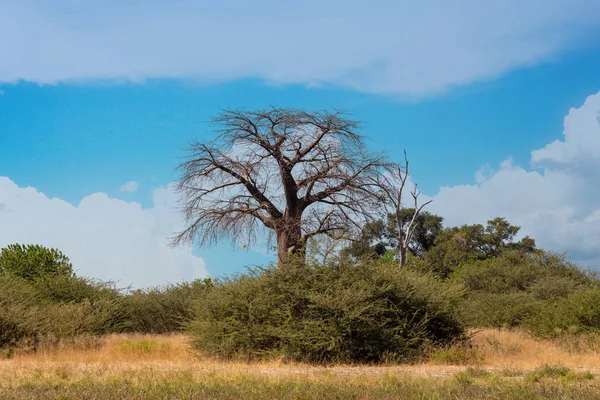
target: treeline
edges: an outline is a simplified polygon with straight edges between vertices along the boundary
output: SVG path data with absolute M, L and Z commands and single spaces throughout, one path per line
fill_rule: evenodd
M 423 211 L 416 218 L 415 233 L 409 246 L 410 254 L 407 267 L 425 274 L 433 274 L 446 283 L 459 284 L 463 292 L 461 304 L 457 311 L 464 326 L 471 328 L 498 327 L 510 328 L 519 327 L 527 330 L 535 336 L 551 337 L 567 333 L 574 333 L 600 330 L 600 287 L 596 272 L 574 264 L 563 255 L 537 248 L 535 240 L 527 236 L 519 240 L 515 239 L 521 229 L 502 218 L 491 219 L 486 225 L 477 224 L 458 227 L 443 228 L 443 218 Z M 397 255 L 396 231 L 404 228 L 413 217 L 414 209 L 402 209 L 403 224 L 399 229 L 394 216 L 367 224 L 363 229 L 361 237 L 340 252 L 340 259 L 357 260 L 363 258 L 376 260 L 384 263 L 393 262 Z
M 242 274 L 136 291 L 116 289 L 116 285 L 77 276 L 68 258 L 58 250 L 37 246 L 10 245 L 0 252 L 0 346 L 7 356 L 14 347 L 28 347 L 33 351 L 42 344 L 49 345 L 78 336 L 126 332 L 153 333 L 188 332 L 196 349 L 203 354 L 229 358 L 247 359 L 269 357 L 321 363 L 340 362 L 414 361 L 427 356 L 431 351 L 468 339 L 468 328 L 498 327 L 521 328 L 540 338 L 600 331 L 600 286 L 596 275 L 573 264 L 563 256 L 537 248 L 532 238 L 516 239 L 519 229 L 500 217 L 485 224 L 445 228 L 441 217 L 423 211 L 418 216 L 406 266 L 400 269 L 397 260 L 397 217 L 370 223 L 362 229 L 362 235 L 351 243 L 339 241 L 326 259 L 313 258 L 282 269 L 272 266 L 252 269 Z M 406 222 L 411 219 L 415 210 L 405 209 Z

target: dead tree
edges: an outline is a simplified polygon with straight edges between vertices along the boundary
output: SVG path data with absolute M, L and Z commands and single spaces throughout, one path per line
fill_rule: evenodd
M 419 214 L 424 207 L 432 202 L 432 200 L 427 201 L 419 206 L 418 201 L 419 193 L 416 183 L 411 193 L 414 203 L 414 211 L 411 219 L 406 224 L 402 218 L 403 200 L 403 195 L 409 176 L 409 163 L 405 149 L 404 154 L 405 162 L 404 166 L 398 165 L 388 166 L 383 173 L 377 176 L 377 184 L 380 188 L 386 201 L 392 208 L 392 212 L 395 216 L 397 224 L 397 235 L 399 259 L 399 264 L 402 269 L 406 264 L 407 253 L 415 231 L 417 218 Z
M 279 266 L 293 254 L 304 262 L 306 241 L 310 238 L 322 234 L 333 236 L 356 230 L 377 208 L 379 189 L 374 179 L 385 164 L 384 157 L 367 153 L 362 137 L 356 132 L 358 124 L 341 113 L 328 111 L 309 113 L 299 110 L 274 108 L 264 111 L 225 110 L 213 120 L 216 130 L 216 138 L 210 142 L 196 142 L 191 145 L 188 158 L 179 166 L 180 176 L 178 187 L 182 207 L 186 220 L 186 228 L 174 238 L 174 244 L 197 241 L 201 245 L 213 243 L 225 238 L 244 245 L 254 245 L 262 228 L 276 240 Z

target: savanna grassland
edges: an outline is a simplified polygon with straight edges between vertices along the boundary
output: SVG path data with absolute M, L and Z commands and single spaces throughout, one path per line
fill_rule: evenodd
M 562 255 L 536 248 L 532 239 L 513 240 L 518 229 L 502 219 L 491 220 L 486 227 L 479 225 L 443 229 L 440 218 L 422 213 L 422 226 L 436 225 L 435 241 L 423 233 L 422 253 L 408 254 L 407 267 L 399 267 L 394 249 L 371 244 L 385 238 L 387 227 L 382 222 L 365 229 L 363 238 L 330 259 L 315 260 L 311 254 L 304 263 L 256 267 L 239 274 L 139 290 L 121 289 L 110 283 L 77 276 L 67 256 L 57 250 L 33 245 L 12 245 L 0 250 L 0 399 L 504 399 L 600 399 L 600 280 L 595 272 L 575 264 Z
M 587 399 L 600 398 L 600 341 L 597 337 L 581 336 L 552 340 L 536 340 L 519 331 L 487 329 L 472 333 L 471 346 L 452 347 L 433 353 L 428 360 L 413 364 L 353 365 L 322 366 L 273 360 L 258 362 L 226 361 L 198 355 L 190 346 L 188 337 L 182 334 L 164 335 L 116 334 L 102 337 L 84 336 L 32 352 L 15 350 L 11 358 L 0 361 L 0 397 L 4 399 L 116 399 L 120 398 L 143 399 L 179 398 L 184 399 L 322 399 L 473 399 L 488 398 L 511 399 Z

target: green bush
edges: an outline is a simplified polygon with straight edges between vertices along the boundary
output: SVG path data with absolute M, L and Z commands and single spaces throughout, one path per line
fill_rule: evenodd
M 484 260 L 473 261 L 462 264 L 452 275 L 452 279 L 463 284 L 468 292 L 505 293 L 534 290 L 538 292 L 550 287 L 550 282 L 560 279 L 563 290 L 580 288 L 593 282 L 593 277 L 573 264 L 566 260 L 564 256 L 541 251 L 531 254 L 527 254 L 517 251 L 505 251 L 501 256 Z M 560 295 L 561 297 L 568 293 L 563 291 Z M 554 293 L 557 288 L 552 288 Z
M 533 335 L 543 337 L 553 337 L 565 334 L 574 334 L 587 332 L 600 333 L 600 287 L 595 286 L 584 290 L 575 291 L 565 298 L 555 303 L 548 304 L 540 313 L 530 319 L 528 327 Z
M 464 336 L 464 330 L 455 313 L 461 294 L 458 286 L 442 282 L 434 277 L 400 269 L 394 264 L 368 263 L 363 265 L 339 265 L 254 269 L 243 275 L 220 279 L 196 307 L 197 316 L 189 326 L 195 348 L 201 352 L 224 357 L 240 357 L 247 358 L 280 357 L 290 360 L 324 363 L 331 362 L 378 362 L 386 360 L 412 360 L 423 355 L 425 349 L 437 345 L 445 345 Z
M 461 313 L 464 323 L 471 327 L 512 327 L 521 326 L 526 327 L 531 325 L 531 318 L 535 319 L 553 307 L 555 303 L 574 293 L 579 292 L 596 284 L 594 275 L 580 269 L 560 255 L 539 250 L 533 253 L 526 253 L 516 250 L 505 250 L 501 256 L 484 260 L 477 260 L 464 263 L 451 274 L 451 280 L 465 287 L 466 297 L 461 306 Z
M 24 281 L 7 276 L 0 276 L 0 348 L 9 346 L 13 346 L 26 339 L 35 337 L 42 331 L 45 324 L 45 315 L 41 313 L 39 308 L 40 296 L 33 288 Z
M 119 332 L 164 333 L 182 330 L 183 325 L 189 321 L 193 314 L 192 305 L 209 285 L 211 280 L 200 281 L 146 290 L 139 290 L 128 294 L 116 289 L 111 282 L 102 282 L 76 276 L 67 257 L 60 251 L 39 246 L 12 245 L 2 249 L 0 257 L 0 306 L 0 346 L 11 346 L 24 340 L 38 340 L 42 337 L 49 341 L 81 335 Z
M 11 275 L 19 277 L 26 280 L 32 281 L 42 277 L 55 276 L 73 276 L 73 270 L 69 258 L 57 249 L 51 249 L 38 245 L 26 245 L 14 244 L 1 249 L 0 254 L 0 275 Z
M 460 313 L 464 324 L 470 327 L 479 328 L 484 328 L 488 327 L 497 328 L 510 328 L 524 325 L 531 317 L 537 315 L 543 308 L 544 304 L 527 293 L 523 292 L 503 293 L 491 293 L 480 292 L 471 294 L 463 302 L 460 307 Z
M 184 327 L 193 317 L 193 303 L 204 296 L 205 290 L 213 285 L 209 278 L 192 282 L 145 290 L 139 290 L 122 297 L 120 304 L 120 309 L 123 316 L 122 331 L 145 333 L 165 333 L 181 331 Z
M 116 299 L 120 293 L 111 282 L 102 282 L 80 277 L 74 275 L 72 276 L 48 276 L 39 278 L 32 282 L 33 287 L 45 298 L 52 302 L 65 303 L 73 302 L 77 303 L 85 301 L 96 301 L 110 299 Z
M 117 330 L 122 320 L 118 312 L 118 302 L 117 298 L 85 299 L 80 302 L 52 302 L 32 284 L 27 280 L 12 276 L 0 276 L 0 347 L 11 347 L 27 341 L 35 343 L 44 338 L 50 341 L 85 334 L 100 334 Z

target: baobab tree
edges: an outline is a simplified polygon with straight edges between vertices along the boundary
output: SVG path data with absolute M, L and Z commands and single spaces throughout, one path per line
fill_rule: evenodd
M 386 164 L 384 157 L 367 152 L 362 137 L 357 133 L 358 123 L 337 111 L 305 112 L 300 110 L 272 108 L 264 111 L 225 110 L 213 119 L 216 136 L 211 142 L 196 142 L 191 145 L 187 159 L 179 165 L 180 177 L 178 188 L 187 227 L 174 238 L 174 243 L 195 242 L 204 245 L 226 238 L 245 246 L 255 244 L 260 231 L 264 230 L 276 240 L 279 266 L 292 255 L 304 260 L 307 240 L 316 235 L 340 236 L 356 230 L 378 209 L 381 194 L 375 178 Z
M 427 201 L 419 205 L 419 200 L 420 192 L 415 184 L 410 193 L 414 204 L 411 218 L 406 221 L 403 198 L 409 177 L 409 163 L 405 149 L 404 154 L 405 161 L 404 166 L 398 165 L 389 165 L 385 168 L 385 172 L 376 176 L 376 180 L 377 184 L 381 189 L 386 201 L 385 203 L 391 208 L 391 213 L 395 216 L 397 227 L 396 231 L 399 255 L 398 259 L 400 267 L 405 267 L 407 258 L 407 253 L 417 226 L 417 218 L 424 207 L 432 202 L 432 200 Z

